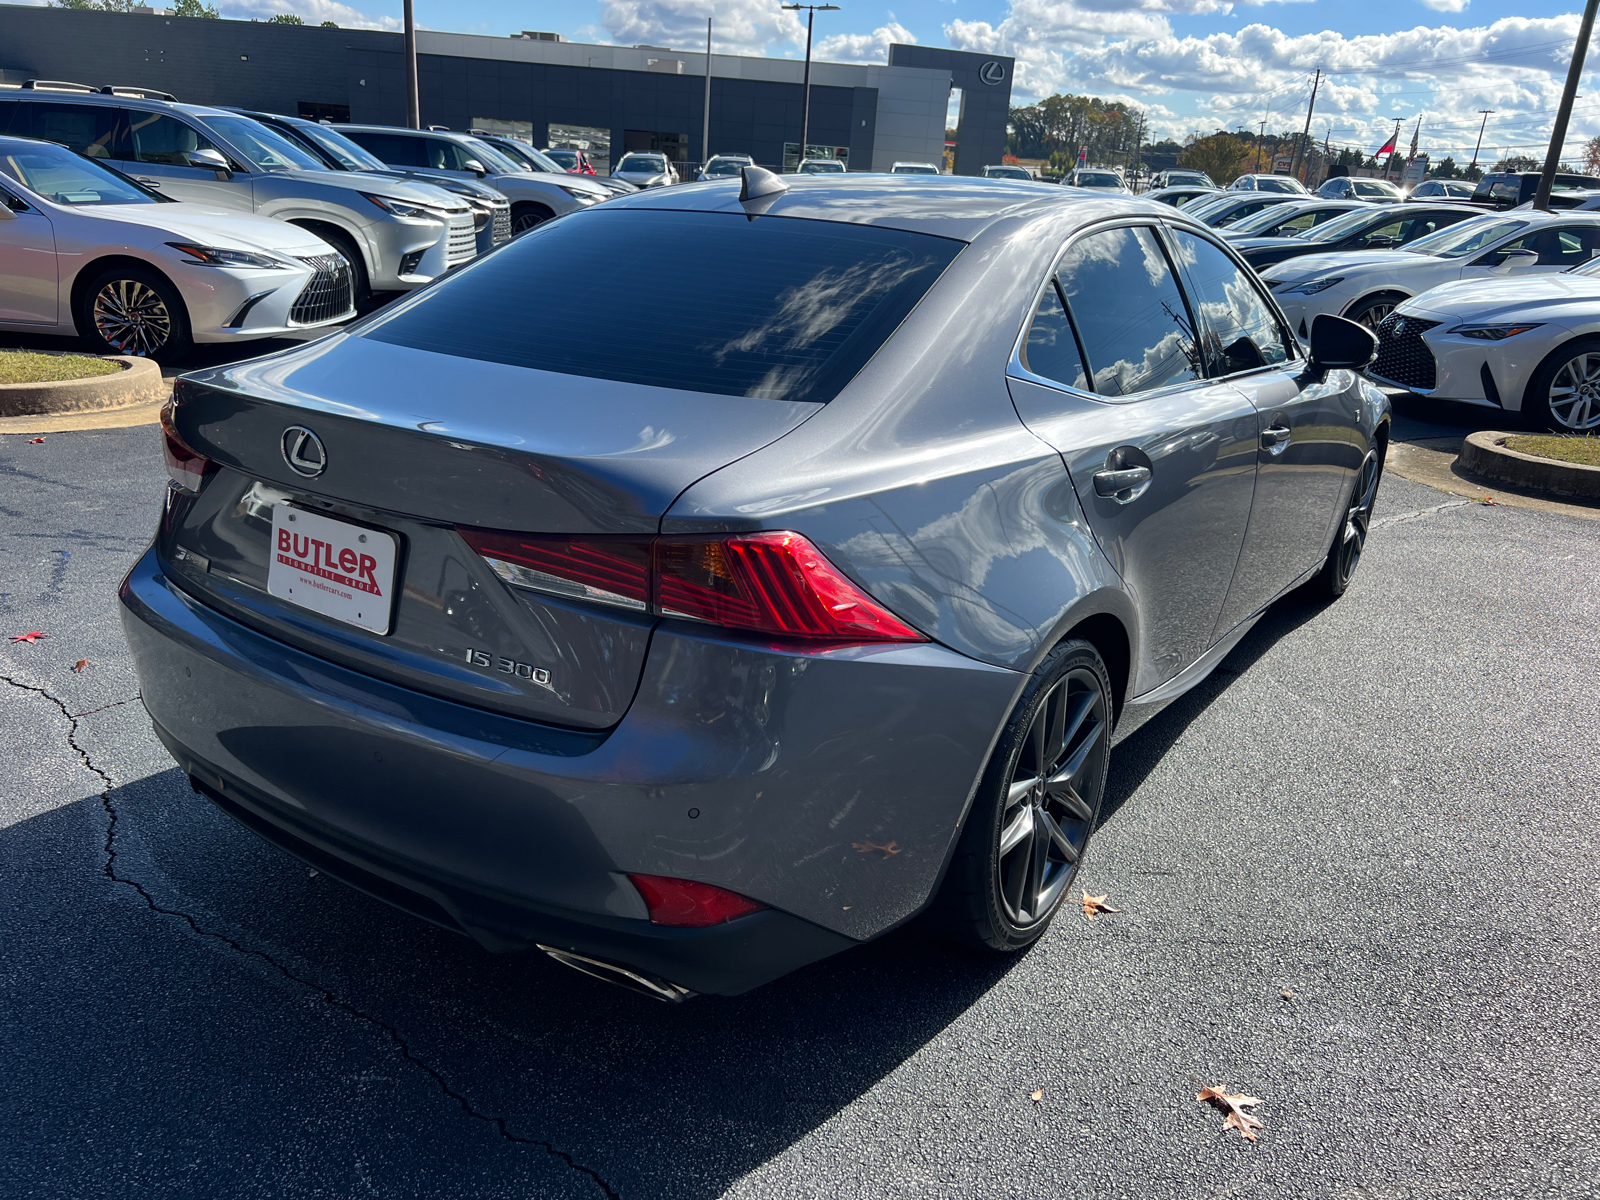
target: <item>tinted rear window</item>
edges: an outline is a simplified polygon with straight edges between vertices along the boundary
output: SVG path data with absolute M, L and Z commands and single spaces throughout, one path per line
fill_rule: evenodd
M 361 334 L 373 340 L 455 356 L 576 375 L 716 394 L 826 403 L 847 384 L 890 336 L 965 244 L 951 239 L 874 227 L 769 216 L 748 221 L 744 215 L 601 208 L 547 223 L 417 298 Z

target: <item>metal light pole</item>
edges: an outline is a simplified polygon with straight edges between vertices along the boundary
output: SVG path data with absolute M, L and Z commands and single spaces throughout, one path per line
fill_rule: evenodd
M 1480 126 L 1480 130 L 1471 163 L 1468 168 L 1469 172 L 1476 167 L 1486 126 L 1487 116 L 1494 115 L 1496 110 L 1479 110 L 1483 118 Z
M 1570 116 L 1600 0 L 1589 0 L 1585 8 L 1545 161 L 1540 181 L 1533 202 L 1533 208 L 1548 212 L 1550 194 L 1567 133 Z
M 404 50 L 406 62 L 407 92 L 407 124 L 409 128 L 420 129 L 420 107 L 415 25 L 413 11 L 413 0 L 404 0 L 403 11 L 404 39 Z
M 1301 158 L 1302 148 L 1306 143 L 1309 136 L 1309 128 L 1314 110 L 1315 101 L 1320 83 L 1320 68 L 1318 68 L 1315 77 L 1308 107 L 1308 112 L 1302 137 L 1295 147 L 1291 162 L 1290 177 L 1294 178 Z
M 793 3 L 780 5 L 783 9 L 791 11 L 808 10 L 808 15 L 804 73 L 804 90 L 801 138 L 797 160 L 797 167 L 807 156 L 807 149 L 809 142 L 809 104 L 812 33 L 815 11 L 840 11 L 840 6 L 832 4 L 807 4 Z
M 712 35 L 712 18 L 708 17 L 707 26 L 703 126 L 702 149 L 702 168 L 708 163 L 711 156 L 709 148 L 709 135 L 712 67 L 711 57 Z

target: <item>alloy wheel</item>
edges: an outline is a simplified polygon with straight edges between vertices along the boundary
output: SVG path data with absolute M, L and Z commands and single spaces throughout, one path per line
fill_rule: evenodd
M 1004 914 L 1017 927 L 1033 926 L 1052 914 L 1074 875 L 1095 820 L 1108 759 L 1109 729 L 1106 694 L 1094 672 L 1079 667 L 1060 678 L 1037 709 L 1007 787 L 1000 822 L 997 881 Z
M 544 223 L 547 218 L 537 213 L 526 211 L 516 216 L 513 223 L 513 235 L 520 235 Z
M 102 339 L 121 353 L 137 356 L 150 356 L 162 349 L 173 335 L 173 318 L 168 306 L 158 292 L 138 279 L 112 279 L 96 294 L 92 308 L 92 317 L 96 330 Z
M 1600 354 L 1586 352 L 1577 355 L 1564 364 L 1555 374 L 1550 385 L 1547 401 L 1550 415 L 1558 425 L 1575 432 L 1588 432 L 1600 428 Z
M 1393 303 L 1379 301 L 1364 309 L 1357 319 L 1360 323 L 1376 333 L 1378 329 L 1379 324 L 1393 312 L 1397 305 Z
M 1338 551 L 1339 569 L 1343 580 L 1351 579 L 1361 556 L 1368 534 L 1379 478 L 1379 461 L 1376 452 L 1369 452 L 1360 468 L 1344 524 L 1343 534 Z

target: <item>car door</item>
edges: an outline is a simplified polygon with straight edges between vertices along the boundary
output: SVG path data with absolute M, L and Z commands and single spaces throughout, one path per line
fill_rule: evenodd
M 1190 308 L 1155 223 L 1135 222 L 1096 228 L 1076 236 L 1065 247 L 1012 363 L 1009 382 L 1019 414 L 1027 426 L 1062 454 L 1092 533 L 1138 602 L 1141 617 L 1140 662 L 1136 665 L 1135 688 L 1142 693 L 1170 679 L 1204 653 L 1227 593 L 1247 524 L 1254 487 L 1257 428 L 1255 409 L 1237 388 L 1204 377 Z
M 0 187 L 0 201 L 13 215 L 9 220 L 0 215 L 0 322 L 53 326 L 58 323 L 58 264 L 52 223 L 42 212 L 8 189 Z
M 1213 633 L 1214 641 L 1256 613 L 1298 578 L 1321 562 L 1330 544 L 1336 509 L 1362 459 L 1357 410 L 1346 373 L 1332 372 L 1313 377 L 1278 314 L 1251 273 L 1211 239 L 1178 227 L 1168 233 L 1197 313 L 1202 358 L 1211 377 L 1226 381 L 1248 400 L 1256 416 L 1255 488 L 1247 529 L 1230 588 Z
M 126 112 L 127 129 L 126 158 L 122 171 L 174 200 L 248 212 L 255 210 L 250 175 L 244 166 L 192 125 L 168 113 L 131 109 Z M 189 154 L 199 150 L 214 150 L 230 162 L 233 169 L 231 179 L 226 172 L 190 165 Z

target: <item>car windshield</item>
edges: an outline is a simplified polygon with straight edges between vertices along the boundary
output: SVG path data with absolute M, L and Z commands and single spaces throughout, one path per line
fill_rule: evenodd
M 1278 204 L 1269 206 L 1236 222 L 1229 227 L 1230 232 L 1252 234 L 1265 232 L 1305 211 L 1304 207 L 1293 204 Z
M 1225 193 L 1216 195 L 1206 195 L 1191 200 L 1185 207 L 1185 213 L 1203 220 L 1209 214 L 1214 211 L 1219 211 L 1238 202 L 1239 198 L 1236 194 Z
M 1004 166 L 1000 167 L 991 167 L 986 170 L 987 175 L 994 178 L 1031 179 L 1027 172 L 1019 167 Z
M 1076 181 L 1079 186 L 1090 187 L 1121 187 L 1121 179 L 1113 173 L 1083 172 L 1076 175 Z
M 1168 186 L 1181 185 L 1200 185 L 1209 187 L 1214 185 L 1209 176 L 1198 172 L 1169 172 L 1167 176 Z
M 892 173 L 909 174 L 924 174 L 935 175 L 939 174 L 938 169 L 930 165 L 914 164 L 900 164 L 892 167 Z
M 347 170 L 356 171 L 389 171 L 387 165 L 370 152 L 336 131 L 313 123 L 308 122 L 292 126 L 300 136 L 313 143 L 331 158 Z
M 742 214 L 630 209 L 608 211 L 604 206 L 542 225 L 394 309 L 360 332 L 367 339 L 424 351 L 545 371 L 695 392 L 786 401 L 828 402 L 869 361 L 965 245 L 953 239 L 873 226 L 791 219 L 746 220 Z M 614 288 L 574 288 L 571 280 L 633 278 L 643 261 L 674 286 L 630 290 L 622 321 Z
M 1409 252 L 1444 258 L 1459 258 L 1476 252 L 1528 226 L 1528 221 L 1503 219 L 1488 215 L 1478 218 L 1470 219 L 1417 240 L 1404 248 Z
M 269 172 L 293 170 L 324 170 L 323 165 L 309 153 L 274 131 L 250 118 L 234 116 L 208 116 L 203 118 L 205 125 L 214 131 L 235 150 L 258 169 Z
M 799 170 L 804 173 L 835 173 L 845 170 L 842 164 L 831 160 L 823 161 L 809 161 L 802 164 Z
M 518 162 L 488 143 L 473 137 L 466 137 L 461 140 L 470 157 L 475 157 L 492 173 L 499 174 L 525 172 L 528 168 L 523 164 Z
M 624 156 L 617 169 L 620 172 L 647 173 L 664 173 L 667 169 L 666 159 L 661 156 L 628 154 Z
M 715 159 L 706 165 L 704 171 L 706 175 L 715 177 L 739 175 L 745 165 L 750 165 L 747 161 L 728 159 Z
M 159 203 L 165 199 L 115 171 L 65 148 L 50 143 L 0 143 L 0 171 L 54 203 L 77 206 Z
M 545 156 L 555 161 L 564 168 L 570 168 L 578 165 L 578 156 L 576 152 L 570 149 L 552 148 L 543 152 Z
M 508 139 L 490 143 L 506 156 L 523 164 L 522 169 L 550 173 L 565 173 L 565 167 L 554 161 L 547 155 L 526 144 Z
M 1306 189 L 1295 179 L 1285 176 L 1261 176 L 1256 178 L 1255 185 L 1258 190 L 1296 194 L 1306 194 Z
M 1360 197 L 1376 197 L 1398 199 L 1402 196 L 1400 192 L 1394 185 L 1380 181 L 1359 179 L 1352 182 L 1356 195 Z
M 1371 225 L 1393 220 L 1392 212 L 1373 211 L 1369 208 L 1363 207 L 1326 222 L 1302 235 L 1306 240 L 1322 243 L 1336 242 L 1361 231 Z

